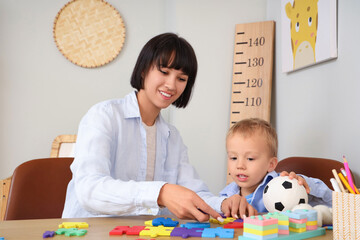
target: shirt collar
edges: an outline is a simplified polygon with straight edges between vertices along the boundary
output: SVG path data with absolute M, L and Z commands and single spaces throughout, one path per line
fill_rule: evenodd
M 124 101 L 125 99 L 124 114 L 125 118 L 139 118 L 141 122 L 141 118 L 137 96 L 137 91 L 134 91 L 125 96 Z M 168 136 L 169 136 L 170 132 L 170 129 L 168 125 L 161 115 L 160 111 L 159 115 L 156 120 L 157 128 L 163 135 Z
M 140 118 L 140 112 L 138 103 L 136 95 L 137 93 L 138 92 L 134 91 L 125 96 L 124 101 L 125 102 L 124 107 L 124 114 L 125 118 Z

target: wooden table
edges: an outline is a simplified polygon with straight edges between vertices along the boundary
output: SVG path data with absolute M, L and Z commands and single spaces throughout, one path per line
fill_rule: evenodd
M 105 240 L 109 239 L 113 240 L 120 239 L 152 239 L 151 237 L 135 236 L 130 236 L 126 235 L 120 236 L 109 236 L 109 232 L 117 226 L 144 226 L 145 221 L 150 220 L 160 216 L 138 216 L 134 217 L 99 218 L 54 219 L 26 220 L 22 220 L 0 221 L 0 237 L 4 237 L 7 240 L 25 240 L 42 239 L 43 233 L 46 231 L 55 231 L 58 229 L 58 225 L 64 222 L 87 222 L 89 225 L 88 232 L 85 236 L 79 237 L 74 236 L 68 237 L 61 235 L 57 235 L 52 238 L 45 238 L 51 240 L 63 239 L 72 240 L 78 239 L 87 240 Z M 310 239 L 317 240 L 333 239 L 331 230 L 326 230 L 326 235 L 320 237 L 312 238 Z M 235 229 L 234 239 L 238 239 L 238 235 L 242 235 L 242 229 Z M 164 240 L 169 239 L 184 239 L 180 237 L 157 237 L 156 239 Z M 188 238 L 191 239 L 207 239 L 214 240 L 214 238 Z M 183 220 L 179 220 L 180 224 L 190 222 Z M 216 227 L 221 226 L 216 224 L 211 224 L 211 227 Z M 176 219 L 174 216 L 162 216 L 165 217 L 170 217 Z

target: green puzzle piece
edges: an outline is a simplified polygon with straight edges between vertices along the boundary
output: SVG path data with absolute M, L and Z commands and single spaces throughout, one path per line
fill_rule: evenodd
M 56 231 L 57 236 L 58 235 L 64 235 L 69 237 L 70 236 L 84 236 L 87 232 L 87 230 L 85 229 L 69 228 L 61 228 Z

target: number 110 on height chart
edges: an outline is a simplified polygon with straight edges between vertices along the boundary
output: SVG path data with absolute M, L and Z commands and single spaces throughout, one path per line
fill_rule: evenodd
M 271 94 L 272 84 L 273 63 L 274 43 L 274 37 L 275 21 L 262 22 L 242 24 L 237 24 L 236 27 L 234 51 L 233 76 L 232 83 L 230 122 L 231 125 L 245 118 L 257 117 L 265 120 L 270 121 Z

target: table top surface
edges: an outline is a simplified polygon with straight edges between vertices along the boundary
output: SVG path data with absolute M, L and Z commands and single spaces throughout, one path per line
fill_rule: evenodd
M 144 222 L 160 216 L 134 216 L 132 217 L 100 218 L 83 218 L 61 219 L 48 219 L 26 220 L 22 220 L 0 221 L 0 239 L 2 236 L 6 240 L 23 240 L 42 239 L 43 233 L 46 231 L 56 231 L 60 223 L 67 222 L 87 222 L 89 225 L 88 231 L 85 236 L 71 236 L 71 238 L 61 235 L 56 235 L 55 237 L 47 239 L 69 239 L 73 240 L 78 239 L 88 240 L 127 239 L 159 239 L 163 240 L 170 239 L 184 239 L 180 237 L 161 237 L 153 238 L 145 236 L 131 236 L 127 235 L 117 236 L 109 236 L 109 232 L 117 226 L 144 226 Z M 310 239 L 318 240 L 333 239 L 332 230 L 326 230 L 326 235 L 313 238 Z M 234 239 L 238 239 L 238 235 L 242 235 L 242 229 L 235 229 Z M 170 217 L 178 220 L 181 224 L 191 222 L 187 220 L 179 220 L 172 216 L 162 216 L 165 217 Z M 211 224 L 211 228 L 222 226 L 217 224 Z M 193 238 L 196 239 L 215 239 L 213 238 Z

